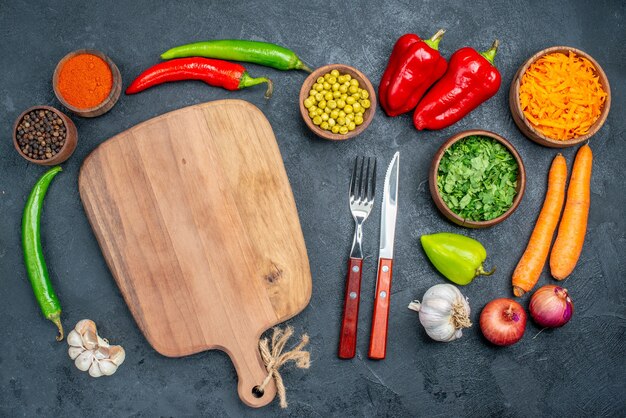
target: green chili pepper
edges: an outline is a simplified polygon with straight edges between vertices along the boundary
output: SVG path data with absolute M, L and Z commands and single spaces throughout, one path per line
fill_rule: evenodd
M 308 72 L 313 72 L 310 68 L 304 64 L 294 52 L 281 46 L 270 43 L 256 41 L 242 40 L 214 40 L 198 42 L 179 46 L 167 51 L 161 55 L 161 59 L 170 59 L 196 56 L 236 61 L 248 62 L 283 70 L 301 69 Z
M 430 260 L 439 272 L 451 281 L 459 285 L 467 285 L 476 277 L 482 275 L 491 275 L 496 271 L 495 267 L 487 273 L 482 266 L 487 256 L 486 250 L 481 243 L 471 238 L 462 235 L 451 233 L 438 233 L 430 235 L 423 235 L 420 239 L 425 252 Z
M 24 209 L 22 221 L 22 242 L 25 264 L 28 276 L 36 298 L 44 316 L 58 327 L 59 335 L 55 338 L 59 341 L 63 340 L 64 334 L 60 318 L 61 312 L 61 306 L 50 281 L 46 264 L 43 255 L 40 236 L 40 221 L 43 203 L 48 187 L 54 177 L 62 170 L 59 165 L 47 171 L 36 183 L 29 196 Z

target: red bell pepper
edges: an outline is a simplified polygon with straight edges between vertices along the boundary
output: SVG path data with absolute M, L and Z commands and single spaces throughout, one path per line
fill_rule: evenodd
M 126 94 L 135 94 L 153 86 L 167 82 L 185 80 L 200 80 L 212 86 L 222 87 L 228 90 L 236 90 L 266 82 L 268 86 L 265 96 L 267 98 L 272 97 L 273 85 L 270 79 L 264 77 L 252 78 L 243 66 L 239 64 L 221 60 L 196 57 L 175 59 L 157 64 L 147 69 L 134 80 L 126 90 Z
M 379 91 L 379 100 L 383 109 L 388 116 L 397 116 L 413 109 L 429 87 L 437 81 L 446 72 L 447 62 L 438 51 L 438 44 L 446 30 L 440 29 L 430 40 L 421 40 L 416 34 L 406 34 L 400 37 L 395 44 L 386 69 L 381 80 Z
M 413 118 L 414 126 L 419 130 L 427 129 L 432 130 L 442 129 L 457 122 L 482 103 L 496 94 L 501 84 L 501 75 L 493 63 L 499 43 L 496 39 L 488 51 L 480 53 L 473 48 L 465 47 L 458 50 L 450 58 L 448 70 L 424 97 L 415 110 Z

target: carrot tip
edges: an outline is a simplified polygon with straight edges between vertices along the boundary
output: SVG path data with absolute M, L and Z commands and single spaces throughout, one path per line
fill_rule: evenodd
M 521 288 L 517 286 L 513 286 L 513 292 L 516 297 L 520 297 L 524 295 L 526 292 Z

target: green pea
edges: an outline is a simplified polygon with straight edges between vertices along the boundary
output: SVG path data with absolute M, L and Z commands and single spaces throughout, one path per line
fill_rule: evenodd
M 347 113 L 342 110 L 340 111 L 339 112 L 339 117 L 346 117 Z
M 345 101 L 348 97 L 348 95 L 346 94 L 341 94 L 341 97 L 340 98 Z
M 333 70 L 332 69 L 330 73 L 331 75 L 331 76 L 335 77 L 339 77 L 340 74 L 338 70 L 334 69 Z
M 350 81 L 350 85 L 352 85 L 358 87 L 359 85 L 359 84 L 358 80 L 354 79 L 353 79 L 351 80 Z
M 347 134 L 348 132 L 348 127 L 346 126 L 341 126 L 339 130 L 339 133 L 343 135 Z
M 332 110 L 330 114 L 330 118 L 335 119 L 337 119 L 339 116 L 340 112 L 337 110 Z
M 346 119 L 349 121 L 352 121 L 353 120 L 355 116 L 354 113 L 350 113 L 346 115 Z
M 332 133 L 338 134 L 336 133 L 338 133 L 340 129 L 339 125 L 334 125 L 331 129 Z
M 324 110 L 325 115 L 326 114 L 330 114 L 331 110 L 328 106 L 327 104 L 327 106 Z
M 315 96 L 316 101 L 319 102 L 323 100 L 324 98 L 323 94 L 321 93 L 317 93 Z
M 322 109 L 318 108 L 316 111 L 316 115 L 320 116 L 325 112 Z
M 342 126 L 346 124 L 346 120 L 345 118 L 340 116 L 341 117 L 337 118 L 337 124 L 341 126 Z
M 324 79 L 327 80 L 331 77 L 330 73 L 328 73 L 324 75 Z
M 338 91 L 334 91 L 333 94 L 333 98 L 335 98 L 336 99 L 341 97 L 341 93 Z
M 337 121 L 333 118 L 329 118 L 328 121 L 329 126 L 331 127 L 335 126 L 336 122 Z
M 347 114 L 353 113 L 353 107 L 350 105 L 346 105 L 344 108 L 344 110 L 346 113 Z M 325 103 L 324 101 L 324 105 L 325 107 Z M 321 103 L 320 104 L 321 106 Z
M 345 101 L 346 101 L 347 104 L 352 105 L 356 102 L 356 99 L 354 97 L 350 96 L 348 97 L 347 97 Z
M 340 99 L 336 101 L 337 108 L 342 109 L 346 106 L 346 104 L 344 100 Z
M 347 86 L 342 84 L 339 88 L 339 91 L 342 93 L 347 93 L 348 89 L 348 87 Z
M 322 119 L 321 116 L 315 116 L 313 119 L 313 123 L 316 125 L 320 125 L 322 123 Z
M 357 102 L 352 105 L 352 106 L 355 113 L 361 112 L 363 109 L 360 103 L 358 102 Z
M 356 98 L 354 99 L 358 101 L 362 100 L 360 98 L 360 94 L 358 93 L 352 93 L 350 97 Z
M 327 103 L 327 107 L 331 109 L 335 109 L 337 106 L 337 105 L 336 101 L 331 99 L 332 100 L 328 100 Z
M 369 100 L 367 99 L 365 99 L 361 101 L 361 106 L 366 109 L 370 108 L 371 104 Z
M 344 75 L 340 75 L 339 77 L 338 75 L 337 81 L 339 84 L 343 84 L 346 80 L 345 81 L 345 77 Z
M 328 82 L 324 82 L 323 85 L 324 90 L 330 90 L 331 88 L 331 84 Z
M 319 92 L 323 90 L 323 85 L 321 84 L 315 84 L 314 87 L 315 90 Z
M 350 74 L 346 74 L 345 73 L 344 78 L 346 81 L 350 81 L 352 78 Z
M 363 117 L 358 115 L 356 117 L 355 115 L 354 121 L 355 125 L 361 125 L 363 122 Z
M 312 89 L 309 92 L 309 96 L 316 96 L 314 95 L 318 92 L 316 90 Z
M 367 90 L 363 89 L 360 92 L 360 98 L 363 99 L 367 99 L 369 98 L 369 94 Z
M 318 108 L 321 109 L 325 109 L 327 104 L 328 103 L 324 100 L 323 100 L 318 103 Z
M 314 105 L 313 101 L 307 98 L 307 99 L 304 100 L 304 105 L 306 109 L 307 107 L 307 109 Z
M 357 116 L 363 117 L 363 111 L 358 111 L 360 112 L 356 112 L 355 115 L 356 116 Z
M 358 87 L 353 85 L 351 85 L 348 90 L 349 92 L 353 94 L 358 92 Z
M 326 113 L 325 113 L 321 115 L 321 117 L 323 121 L 327 121 L 329 119 L 329 115 Z
M 314 112 L 309 112 L 309 117 L 312 119 L 317 115 L 316 112 L 312 111 Z
M 330 127 L 328 122 L 325 121 L 321 123 L 320 126 L 323 130 L 329 130 Z
M 319 84 L 321 84 L 326 80 L 322 77 L 318 77 L 316 81 Z
M 355 122 L 350 122 L 347 126 L 349 131 L 353 131 L 356 127 L 356 126 Z
M 331 100 L 333 99 L 333 95 L 332 92 L 326 92 L 324 96 L 324 98 L 326 101 Z
M 327 81 L 331 84 L 331 85 L 336 83 L 337 81 L 336 77 L 335 77 L 331 75 L 328 79 Z
M 331 87 L 332 91 L 335 92 L 339 90 L 340 84 L 338 83 L 334 83 Z
M 317 106 L 314 105 L 312 106 L 308 109 L 310 113 L 311 112 L 315 112 L 317 110 Z

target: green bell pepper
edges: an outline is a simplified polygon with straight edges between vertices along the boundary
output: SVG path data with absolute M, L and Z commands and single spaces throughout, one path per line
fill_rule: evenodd
M 486 272 L 483 267 L 483 263 L 487 257 L 487 253 L 483 245 L 479 242 L 471 238 L 462 235 L 451 233 L 439 233 L 430 235 L 422 235 L 420 239 L 425 252 L 432 263 L 439 272 L 451 281 L 459 285 L 466 285 L 472 282 L 475 277 L 482 275 L 491 275 L 496 271 L 495 266 L 491 271 Z

